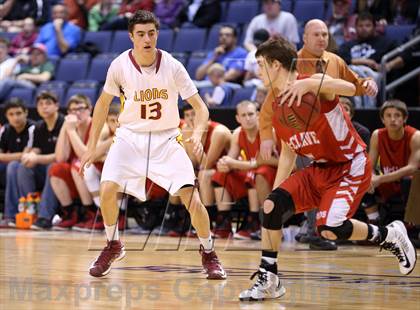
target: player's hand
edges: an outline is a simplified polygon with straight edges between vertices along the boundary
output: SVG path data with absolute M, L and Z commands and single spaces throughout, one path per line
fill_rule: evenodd
M 202 158 L 204 151 L 203 144 L 202 146 L 201 139 L 201 135 L 200 135 L 193 133 L 192 136 L 184 141 L 187 143 L 192 143 L 193 145 L 193 152 L 196 157 L 200 159 Z
M 84 175 L 84 169 L 87 168 L 92 164 L 95 157 L 95 150 L 89 149 L 88 147 L 88 149 L 82 156 L 80 160 L 79 174 L 83 177 Z
M 375 175 L 372 175 L 372 177 L 370 187 L 368 191 L 369 193 L 373 194 L 375 190 L 375 188 L 379 186 L 381 183 L 381 177 L 377 175 L 373 174 Z
M 287 101 L 290 108 L 296 100 L 297 101 L 296 106 L 299 107 L 301 103 L 302 96 L 313 89 L 315 81 L 314 79 L 304 79 L 300 80 L 296 80 L 292 82 L 288 82 L 283 90 L 280 95 L 281 99 L 279 104 L 282 105 Z
M 267 139 L 269 140 L 263 140 L 261 141 L 260 150 L 260 154 L 263 160 L 269 160 L 271 156 L 274 144 L 274 141 L 271 139 Z
M 370 79 L 365 81 L 364 81 L 362 85 L 365 89 L 366 96 L 367 95 L 373 97 L 377 95 L 378 91 L 378 87 L 375 81 Z
M 224 158 L 220 158 L 218 161 L 216 167 L 217 165 L 217 170 L 223 173 L 228 173 L 230 170 L 229 166 L 226 162 Z

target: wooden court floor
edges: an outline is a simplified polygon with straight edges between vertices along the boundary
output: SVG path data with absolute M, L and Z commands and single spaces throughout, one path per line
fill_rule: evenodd
M 0 230 L 0 309 L 170 309 L 174 310 L 187 309 L 420 309 L 420 263 L 409 277 L 399 274 L 396 258 L 373 247 L 342 246 L 335 252 L 308 251 L 304 245 L 283 244 L 279 259 L 279 270 L 288 293 L 280 299 L 262 303 L 242 303 L 237 300 L 238 293 L 252 284 L 249 278 L 256 269 L 260 255 L 258 242 L 242 241 L 216 241 L 216 248 L 228 274 L 228 279 L 224 281 L 207 281 L 201 272 L 200 257 L 196 250 L 199 242 L 195 239 L 181 239 L 127 235 L 123 236 L 127 251 L 127 258 L 115 264 L 109 275 L 99 280 L 89 276 L 87 270 L 90 263 L 98 253 L 96 249 L 104 246 L 104 235 L 72 232 L 42 232 L 7 230 Z

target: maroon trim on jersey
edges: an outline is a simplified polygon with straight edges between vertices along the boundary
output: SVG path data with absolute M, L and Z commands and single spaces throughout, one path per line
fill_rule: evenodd
M 157 49 L 157 58 L 156 62 L 157 60 L 156 65 L 156 72 L 157 74 L 160 67 L 162 57 L 162 53 L 160 49 Z
M 156 72 L 157 74 L 160 67 L 162 57 L 162 53 L 161 50 L 157 49 L 156 64 Z M 129 53 L 129 57 L 132 63 L 138 71 L 142 74 L 141 68 L 137 62 L 136 61 L 132 53 L 132 50 L 130 50 Z
M 140 66 L 137 63 L 132 53 L 133 50 L 130 50 L 129 53 L 129 57 L 131 61 L 134 66 L 140 73 L 141 75 L 142 73 Z

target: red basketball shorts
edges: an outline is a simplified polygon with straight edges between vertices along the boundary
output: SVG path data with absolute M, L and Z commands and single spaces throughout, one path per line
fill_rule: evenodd
M 317 226 L 324 225 L 335 227 L 342 225 L 343 222 L 353 216 L 357 209 L 363 196 L 369 188 L 371 180 L 372 168 L 370 161 L 366 153 L 363 152 L 356 155 L 354 159 L 346 163 L 330 165 L 328 164 L 314 164 L 293 174 L 279 186 L 291 194 L 295 207 L 296 213 L 301 213 L 318 207 L 317 217 Z
M 237 200 L 248 196 L 248 189 L 255 187 L 255 179 L 256 175 L 261 175 L 268 182 L 270 187 L 273 185 L 276 173 L 276 168 L 271 166 L 263 165 L 253 170 L 234 170 L 226 174 L 218 171 L 216 171 L 212 178 L 212 181 L 220 186 L 224 187 L 234 200 Z

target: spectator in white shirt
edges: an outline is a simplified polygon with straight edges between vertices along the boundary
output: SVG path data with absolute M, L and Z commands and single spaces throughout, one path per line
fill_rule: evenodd
M 244 43 L 245 48 L 249 51 L 256 49 L 256 47 L 253 43 L 253 34 L 260 29 L 267 29 L 271 37 L 281 36 L 296 45 L 300 41 L 298 31 L 298 24 L 294 15 L 288 12 L 281 11 L 281 0 L 263 0 L 263 14 L 258 15 L 252 19 L 247 29 L 246 35 Z

